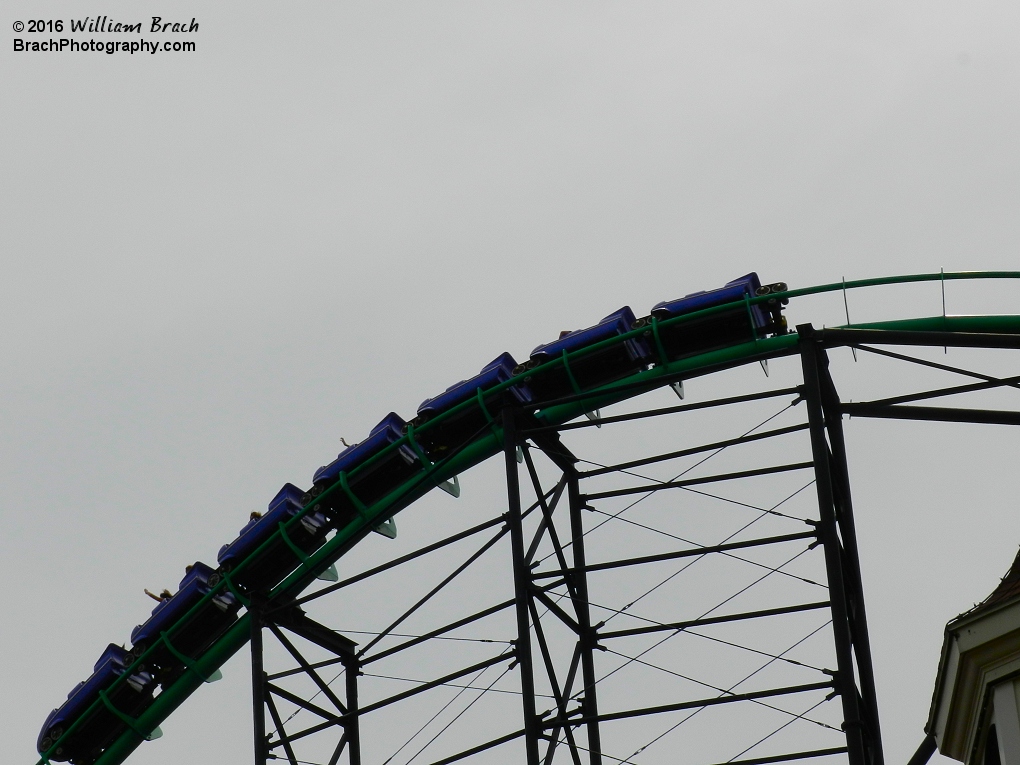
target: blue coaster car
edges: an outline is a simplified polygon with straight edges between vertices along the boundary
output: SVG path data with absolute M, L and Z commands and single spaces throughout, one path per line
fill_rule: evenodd
M 412 422 L 416 428 L 414 435 L 416 441 L 431 460 L 437 461 L 463 445 L 482 435 L 486 430 L 491 418 L 498 420 L 501 409 L 508 405 L 513 406 L 530 403 L 532 397 L 529 388 L 524 384 L 512 386 L 495 395 L 484 397 L 484 411 L 481 405 L 470 406 L 421 432 L 416 429 L 439 415 L 468 400 L 478 400 L 478 391 L 484 392 L 494 386 L 511 379 L 516 362 L 509 353 L 503 353 L 483 368 L 478 375 L 450 386 L 444 393 L 423 402 L 417 410 L 418 415 Z
M 220 582 L 220 575 L 204 563 L 197 562 L 188 568 L 177 593 L 161 599 L 148 620 L 134 629 L 131 634 L 134 655 L 139 656 L 149 647 L 156 644 L 162 633 L 168 630 Z M 235 622 L 241 604 L 231 592 L 224 590 L 206 602 L 183 626 L 168 637 L 176 652 L 190 658 L 198 658 L 205 649 Z M 185 670 L 184 663 L 162 642 L 145 661 L 156 670 L 158 680 L 165 688 Z
M 558 340 L 539 346 L 533 350 L 529 361 L 515 368 L 514 373 L 527 383 L 536 401 L 543 401 L 571 395 L 603 385 L 634 373 L 646 367 L 652 361 L 648 345 L 643 338 L 629 339 L 569 361 L 569 370 L 561 366 L 535 374 L 533 370 L 541 364 L 561 356 L 564 351 L 571 352 L 625 333 L 631 330 L 636 318 L 629 306 L 624 306 L 592 327 L 563 334 Z
M 271 502 L 265 515 L 253 514 L 251 520 L 240 532 L 238 538 L 220 549 L 217 559 L 222 571 L 229 572 L 258 548 L 278 529 L 280 524 L 288 521 L 302 510 L 305 492 L 290 483 L 284 485 Z M 280 582 L 303 561 L 282 537 L 277 537 L 257 558 L 230 578 L 233 583 L 249 591 L 268 590 Z M 309 512 L 285 530 L 291 543 L 307 556 L 323 544 L 330 525 L 322 512 Z
M 781 314 L 783 301 L 777 299 L 752 305 L 745 302 L 746 297 L 785 291 L 787 287 L 784 283 L 762 286 L 756 273 L 752 272 L 718 289 L 693 293 L 676 300 L 661 302 L 652 309 L 651 316 L 639 319 L 634 327 L 649 326 L 653 316 L 659 321 L 728 303 L 735 303 L 732 309 L 685 322 L 680 322 L 658 328 L 659 339 L 667 361 L 765 337 L 770 334 L 780 334 L 786 331 L 785 317 Z M 657 351 L 651 329 L 645 333 L 650 346 Z
M 116 709 L 131 717 L 137 716 L 151 703 L 156 683 L 151 673 L 137 670 L 110 692 L 110 687 L 127 669 L 136 657 L 120 646 L 110 644 L 95 665 L 93 674 L 85 681 L 78 684 L 69 694 L 64 704 L 51 712 L 45 721 L 37 741 L 37 751 L 43 755 L 60 737 L 99 697 L 100 691 L 108 691 L 107 698 Z M 79 765 L 92 764 L 125 728 L 125 723 L 104 705 L 92 712 L 50 756 L 51 761 L 71 761 Z
M 325 513 L 331 522 L 339 528 L 347 524 L 359 510 L 350 495 L 366 506 L 371 505 L 423 470 L 424 466 L 415 452 L 405 444 L 354 475 L 350 473 L 402 437 L 406 423 L 392 411 L 376 425 L 365 440 L 347 448 L 330 464 L 319 469 L 314 476 L 314 484 L 307 499 L 319 496 L 323 491 L 337 483 L 342 472 L 346 478 L 348 492 L 339 487 L 324 500 L 317 503 L 316 510 Z

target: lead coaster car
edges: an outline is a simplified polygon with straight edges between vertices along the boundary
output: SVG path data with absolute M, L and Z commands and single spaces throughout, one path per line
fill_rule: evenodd
M 532 402 L 532 393 L 526 384 L 509 386 L 498 393 L 486 396 L 485 392 L 502 383 L 512 379 L 517 363 L 509 353 L 502 353 L 473 377 L 450 386 L 444 393 L 423 402 L 417 410 L 417 416 L 410 423 L 414 428 L 412 436 L 431 461 L 437 462 L 484 433 L 488 425 L 496 421 L 503 407 L 524 405 Z M 475 400 L 475 405 L 466 407 L 422 431 L 416 430 L 438 416 L 469 400 Z
M 643 337 L 631 338 L 567 360 L 567 354 L 629 332 L 636 320 L 631 307 L 624 306 L 591 327 L 564 333 L 556 340 L 536 347 L 532 352 L 529 361 L 516 367 L 512 372 L 529 386 L 536 402 L 547 401 L 575 394 L 598 387 L 630 375 L 647 367 L 652 359 L 649 346 Z M 557 358 L 564 358 L 564 364 L 536 372 L 539 366 Z
M 323 544 L 330 527 L 324 513 L 311 511 L 285 529 L 286 539 L 279 535 L 252 561 L 236 573 L 231 574 L 231 583 L 249 592 L 269 590 L 281 581 L 312 553 Z M 290 483 L 284 485 L 270 503 L 266 514 L 253 513 L 251 519 L 234 541 L 221 547 L 217 559 L 222 572 L 228 573 L 266 542 L 280 527 L 302 511 L 306 492 Z
M 329 465 L 321 467 L 314 475 L 312 488 L 303 500 L 306 504 L 331 489 L 324 498 L 316 502 L 314 511 L 323 513 L 335 527 L 341 528 L 351 521 L 357 514 L 424 470 L 425 466 L 420 458 L 410 446 L 404 444 L 378 459 L 372 460 L 390 445 L 402 438 L 406 423 L 397 414 L 390 412 L 372 430 L 367 438 L 359 443 L 348 447 Z
M 73 688 L 63 705 L 52 711 L 47 717 L 37 740 L 37 751 L 44 755 L 89 707 L 100 698 L 100 692 L 106 692 L 107 702 L 128 717 L 136 717 L 144 711 L 152 701 L 156 682 L 152 674 L 144 669 L 137 669 L 110 691 L 112 685 L 124 674 L 136 658 L 121 646 L 110 644 L 95 664 L 93 675 Z M 69 761 L 77 765 L 91 765 L 124 730 L 127 725 L 104 704 L 89 714 L 60 746 L 49 755 L 49 760 L 59 762 Z
M 696 292 L 675 300 L 661 302 L 652 308 L 651 315 L 639 319 L 633 324 L 634 328 L 648 327 L 642 335 L 655 351 L 656 360 L 663 363 L 768 336 L 786 333 L 786 321 L 781 312 L 788 300 L 777 298 L 754 304 L 748 298 L 786 291 L 787 285 L 783 282 L 762 286 L 757 273 L 753 272 L 727 283 L 724 287 L 713 290 Z M 730 303 L 732 308 L 686 321 L 681 321 L 661 326 L 665 320 Z
M 134 629 L 131 634 L 132 653 L 139 657 L 149 648 L 155 646 L 145 663 L 153 668 L 157 678 L 163 687 L 167 687 L 185 671 L 187 662 L 180 657 L 196 659 L 236 621 L 241 604 L 234 594 L 225 590 L 208 599 L 187 621 L 167 637 L 170 645 L 160 640 L 161 634 L 168 631 L 207 594 L 219 585 L 222 576 L 201 561 L 188 567 L 176 594 L 162 600 L 153 610 L 148 620 Z

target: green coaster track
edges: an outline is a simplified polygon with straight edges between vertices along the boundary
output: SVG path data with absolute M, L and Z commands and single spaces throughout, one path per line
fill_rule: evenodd
M 516 382 L 510 379 L 443 413 L 417 428 L 420 434 L 469 407 L 481 407 L 489 422 L 489 432 L 433 464 L 427 460 L 416 442 L 416 429 L 410 426 L 406 435 L 352 471 L 352 477 L 402 447 L 410 447 L 421 457 L 426 469 L 375 503 L 365 506 L 347 488 L 346 476 L 313 500 L 298 514 L 277 529 L 273 536 L 229 573 L 134 662 L 132 669 L 144 665 L 148 656 L 162 644 L 188 668 L 177 680 L 160 692 L 148 708 L 136 718 L 128 718 L 108 701 L 107 691 L 71 725 L 38 761 L 36 765 L 50 765 L 49 757 L 91 713 L 104 705 L 124 722 L 127 728 L 98 759 L 95 765 L 119 765 L 204 683 L 216 677 L 221 666 L 252 639 L 249 615 L 245 613 L 199 657 L 184 657 L 173 647 L 174 633 L 213 597 L 229 589 L 246 607 L 250 605 L 246 595 L 232 583 L 232 576 L 255 560 L 265 548 L 282 539 L 304 562 L 268 594 L 267 606 L 292 600 L 371 531 L 433 489 L 504 450 L 504 435 L 497 413 L 488 413 L 485 401 Z M 797 354 L 801 338 L 797 331 L 751 341 L 673 361 L 667 360 L 658 339 L 658 327 L 698 320 L 733 309 L 732 302 L 662 321 L 652 320 L 653 351 L 659 356 L 654 366 L 605 386 L 575 394 L 537 407 L 533 413 L 541 425 L 560 426 L 591 411 L 670 384 L 753 362 Z M 852 342 L 863 342 L 870 338 L 890 343 L 943 345 L 945 332 L 958 338 L 953 344 L 1020 348 L 1020 315 L 977 315 L 959 316 L 941 315 L 859 324 L 845 324 L 836 330 L 853 330 Z M 357 509 L 357 516 L 311 555 L 305 555 L 289 539 L 286 532 L 317 504 L 335 492 L 345 492 Z M 744 299 L 748 309 L 755 303 L 890 285 L 968 280 L 1020 280 L 1020 271 L 929 273 L 838 282 Z M 590 353 L 648 332 L 647 326 L 554 358 L 533 372 L 564 366 L 570 378 L 570 363 Z M 114 688 L 131 674 L 130 668 L 117 679 Z M 849 335 L 831 345 L 847 344 Z M 932 342 L 936 333 L 943 339 Z

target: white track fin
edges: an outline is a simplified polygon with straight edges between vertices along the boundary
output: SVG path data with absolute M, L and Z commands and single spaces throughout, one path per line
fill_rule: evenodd
M 397 528 L 394 519 L 390 518 L 376 526 L 373 530 L 374 532 L 391 539 L 397 538 Z
M 458 476 L 454 476 L 451 480 L 445 481 L 438 484 L 438 487 L 455 498 L 459 498 L 460 496 L 461 490 Z
M 337 582 L 339 579 L 338 572 L 335 565 L 331 565 L 329 568 L 317 575 L 317 579 L 329 582 Z

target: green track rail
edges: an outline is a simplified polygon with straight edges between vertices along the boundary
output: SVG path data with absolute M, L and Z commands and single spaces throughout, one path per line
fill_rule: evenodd
M 302 562 L 294 572 L 270 592 L 269 604 L 285 602 L 297 597 L 318 576 L 375 528 L 440 484 L 503 451 L 503 434 L 497 419 L 491 419 L 488 433 L 434 465 L 423 459 L 426 469 L 369 507 L 362 504 L 347 490 L 346 476 L 312 502 L 234 569 L 241 571 L 281 535 L 287 543 L 286 530 L 318 502 L 335 492 L 347 492 L 358 510 L 358 516 Z M 592 411 L 683 379 L 689 379 L 749 363 L 797 353 L 799 338 L 795 331 L 785 335 L 758 339 L 671 362 L 661 359 L 656 366 L 610 384 L 552 402 L 535 411 L 540 422 L 556 427 Z M 250 639 L 251 627 L 246 613 L 199 658 L 184 658 L 187 669 L 178 680 L 164 690 L 138 718 L 128 718 L 116 711 L 129 727 L 99 758 L 95 765 L 120 765 L 167 718 Z M 939 316 L 847 325 L 854 328 L 896 331 L 1020 334 L 1020 315 L 990 316 Z M 880 286 L 924 282 L 997 279 L 1020 280 L 1020 272 L 1010 271 L 932 273 L 841 282 L 744 299 L 746 307 L 765 301 Z M 175 634 L 205 602 L 224 589 L 230 590 L 247 606 L 247 598 L 232 585 L 229 574 L 135 662 L 141 665 L 161 641 L 175 654 L 172 642 Z M 567 364 L 594 351 L 649 331 L 644 327 L 546 362 L 534 372 Z M 482 398 L 468 400 L 419 427 L 423 432 L 466 408 L 477 406 L 514 383 L 513 379 L 488 390 Z M 687 322 L 733 309 L 733 302 L 651 324 L 655 349 L 658 345 L 658 327 Z M 409 446 L 424 458 L 411 427 L 408 434 L 353 471 L 351 477 L 402 446 Z M 105 695 L 64 732 L 61 741 L 72 735 L 78 723 L 107 702 Z M 36 765 L 49 765 L 50 759 L 44 754 Z M 125 672 L 116 682 L 124 682 L 130 672 Z M 47 753 L 54 751 L 59 741 Z

